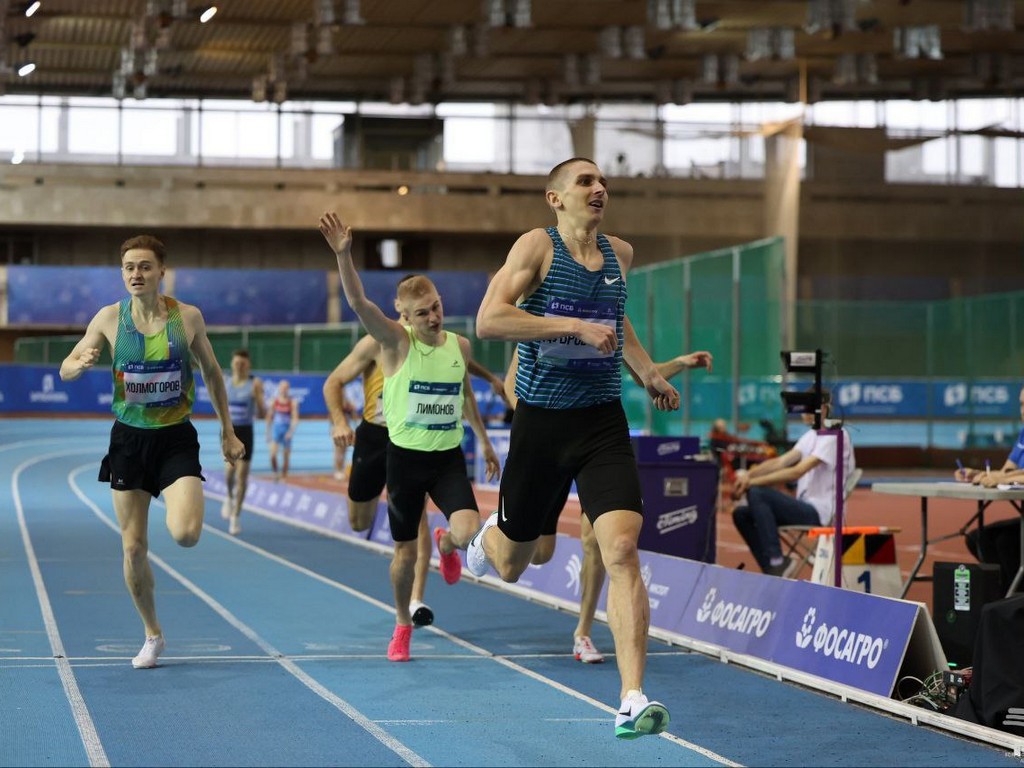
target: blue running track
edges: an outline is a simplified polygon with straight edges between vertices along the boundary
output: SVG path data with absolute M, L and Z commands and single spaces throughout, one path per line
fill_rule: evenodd
M 367 547 L 334 539 L 252 514 L 244 515 L 242 536 L 227 536 L 216 499 L 207 499 L 207 527 L 197 548 L 177 547 L 165 530 L 159 501 L 151 507 L 150 544 L 157 584 L 157 607 L 168 644 L 158 669 L 136 671 L 129 665 L 143 638 L 141 625 L 122 581 L 120 541 L 107 487 L 95 481 L 110 425 L 109 421 L 5 420 L 0 423 L 0 766 L 401 766 L 614 766 L 801 765 L 1019 766 L 1007 752 L 933 731 L 652 640 L 645 690 L 668 706 L 673 718 L 669 734 L 622 743 L 612 736 L 619 682 L 608 628 L 599 624 L 594 641 L 610 658 L 604 665 L 580 665 L 570 654 L 575 617 L 467 580 L 448 587 L 434 571 L 426 596 L 436 615 L 436 625 L 414 632 L 411 663 L 389 663 L 384 655 L 393 624 L 387 557 Z M 199 422 L 204 464 L 218 468 L 213 422 Z

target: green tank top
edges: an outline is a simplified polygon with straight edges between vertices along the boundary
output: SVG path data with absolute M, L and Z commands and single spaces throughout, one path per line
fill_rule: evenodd
M 438 347 L 430 347 L 417 340 L 411 328 L 406 328 L 410 342 L 409 352 L 401 368 L 393 375 L 384 379 L 383 402 L 391 442 L 402 448 L 424 451 L 441 451 L 460 447 L 464 431 L 462 418 L 463 384 L 466 369 L 457 334 L 447 331 L 445 343 Z
M 112 409 L 119 421 L 137 428 L 160 428 L 187 421 L 192 411 L 195 389 L 187 338 L 178 302 L 170 297 L 165 297 L 168 314 L 167 324 L 160 332 L 146 337 L 138 331 L 131 317 L 131 298 L 120 301 L 112 367 L 114 389 Z

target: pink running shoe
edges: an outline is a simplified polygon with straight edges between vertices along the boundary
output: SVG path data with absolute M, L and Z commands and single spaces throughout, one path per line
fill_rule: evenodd
M 584 663 L 603 663 L 604 657 L 594 645 L 590 637 L 586 636 L 576 636 L 574 639 L 574 646 L 573 651 L 575 659 Z
M 410 660 L 410 644 L 413 628 L 411 625 L 396 625 L 388 647 L 388 660 L 396 662 L 405 662 Z
M 460 580 L 462 571 L 462 563 L 457 550 L 453 549 L 450 553 L 446 554 L 441 551 L 441 539 L 445 532 L 442 528 L 438 528 L 434 530 L 434 538 L 440 557 L 440 571 L 447 584 L 454 584 Z

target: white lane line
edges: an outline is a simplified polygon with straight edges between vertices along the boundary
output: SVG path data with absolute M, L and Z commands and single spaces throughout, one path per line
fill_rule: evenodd
M 44 624 L 59 675 L 67 697 L 91 767 L 104 768 L 110 764 L 66 654 L 27 526 L 18 481 L 22 472 L 33 465 L 59 457 L 91 452 L 79 449 L 46 454 L 22 462 L 14 470 L 11 481 L 11 490 L 18 522 Z
M 150 551 L 149 557 L 152 561 L 204 602 L 222 618 L 260 648 L 269 656 L 312 691 L 339 710 L 412 766 L 429 768 L 430 763 L 396 739 L 346 701 L 321 684 L 268 642 L 215 599 L 157 555 Z M 69 485 L 82 502 L 87 505 L 100 520 L 120 536 L 120 527 L 84 494 L 78 485 L 76 476 L 93 466 L 89 464 L 71 470 L 68 474 Z

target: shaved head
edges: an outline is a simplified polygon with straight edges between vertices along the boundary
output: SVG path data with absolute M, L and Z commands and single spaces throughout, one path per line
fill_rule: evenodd
M 560 163 L 550 170 L 547 179 L 546 190 L 562 191 L 569 176 L 568 172 L 571 166 L 577 163 L 587 163 L 596 167 L 596 163 L 591 159 L 583 157 L 574 157 Z

